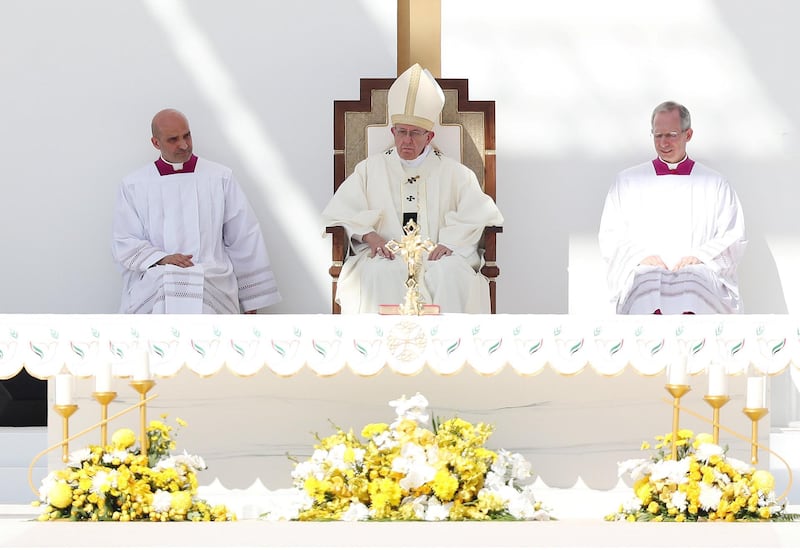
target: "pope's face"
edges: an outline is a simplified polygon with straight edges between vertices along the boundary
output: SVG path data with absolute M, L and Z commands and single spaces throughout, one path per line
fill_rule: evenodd
M 681 127 L 680 112 L 675 109 L 665 112 L 660 112 L 656 114 L 653 120 L 653 125 L 652 132 L 655 148 L 658 155 L 663 161 L 670 163 L 675 163 L 681 161 L 686 155 L 686 145 L 690 141 L 693 132 L 691 128 L 682 131 Z
M 396 148 L 400 157 L 405 160 L 414 160 L 419 156 L 434 137 L 434 132 L 426 130 L 417 126 L 402 124 L 397 124 L 391 129 L 394 139 Z
M 184 117 L 177 113 L 166 113 L 157 120 L 155 125 L 156 129 L 156 134 L 151 139 L 153 146 L 159 149 L 164 160 L 173 163 L 185 163 L 191 158 L 192 152 L 192 139 L 189 127 L 188 122 Z

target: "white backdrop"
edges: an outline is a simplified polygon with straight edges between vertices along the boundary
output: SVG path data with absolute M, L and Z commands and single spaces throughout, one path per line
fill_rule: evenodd
M 5 0 L 0 19 L 0 113 L 4 166 L 0 222 L 0 313 L 115 313 L 121 284 L 109 252 L 111 212 L 120 177 L 157 156 L 148 139 L 151 114 L 168 105 L 183 110 L 190 117 L 197 153 L 234 168 L 262 223 L 284 301 L 269 311 L 280 313 L 327 312 L 329 249 L 317 217 L 332 191 L 332 100 L 358 98 L 358 78 L 395 75 L 396 8 L 393 0 L 307 0 L 291 2 L 187 0 Z M 498 309 L 504 313 L 604 312 L 604 280 L 596 248 L 596 233 L 605 192 L 619 169 L 652 158 L 648 113 L 665 98 L 684 102 L 693 113 L 695 131 L 689 154 L 728 175 L 743 201 L 750 243 L 740 274 L 746 310 L 751 313 L 799 313 L 800 232 L 795 211 L 800 202 L 795 180 L 800 81 L 793 64 L 800 40 L 794 28 L 800 5 L 790 0 L 763 0 L 756 10 L 747 0 L 677 0 L 668 7 L 634 0 L 534 2 L 527 0 L 443 0 L 442 77 L 470 79 L 471 98 L 497 100 L 498 202 L 507 222 L 498 244 L 501 270 Z

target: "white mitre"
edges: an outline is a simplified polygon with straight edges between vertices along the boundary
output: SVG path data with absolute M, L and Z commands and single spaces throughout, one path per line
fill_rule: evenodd
M 430 131 L 438 120 L 445 101 L 444 93 L 430 72 L 418 64 L 414 64 L 397 78 L 390 88 L 388 94 L 388 107 L 392 124 L 406 124 L 420 127 Z

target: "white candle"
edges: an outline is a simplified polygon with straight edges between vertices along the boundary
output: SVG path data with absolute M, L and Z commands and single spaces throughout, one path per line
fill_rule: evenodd
M 671 385 L 688 385 L 687 361 L 685 356 L 681 355 L 674 360 L 670 365 L 668 369 L 668 383 Z
M 110 363 L 102 363 L 98 365 L 95 376 L 95 391 L 99 393 L 111 392 L 112 382 L 112 367 Z
M 55 378 L 55 405 L 69 405 L 74 404 L 73 395 L 73 378 L 71 374 L 57 374 Z
M 136 354 L 135 362 L 133 372 L 133 377 L 134 381 L 152 380 L 149 361 L 149 351 L 145 350 Z
M 747 378 L 746 408 L 753 409 L 764 408 L 766 404 L 766 378 L 763 376 L 752 376 Z
M 727 378 L 724 365 L 716 363 L 711 363 L 708 368 L 708 395 L 713 396 L 724 396 L 728 394 L 727 383 Z

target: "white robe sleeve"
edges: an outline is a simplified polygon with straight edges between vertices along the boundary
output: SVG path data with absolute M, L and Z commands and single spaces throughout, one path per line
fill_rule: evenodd
M 690 254 L 698 258 L 714 272 L 723 275 L 723 281 L 726 282 L 724 274 L 735 270 L 743 255 L 746 245 L 745 230 L 742 211 L 737 195 L 726 181 L 721 181 L 716 194 L 717 199 L 715 217 L 714 236 L 690 252 Z
M 363 161 L 357 165 L 354 171 L 339 187 L 322 213 L 323 221 L 326 226 L 340 226 L 344 227 L 349 239 L 355 235 L 359 237 L 376 230 L 383 215 L 382 209 L 370 209 L 368 204 L 367 181 L 367 162 Z
M 119 189 L 114 211 L 113 222 L 112 255 L 122 271 L 143 272 L 168 254 L 155 246 L 148 240 L 144 225 L 135 207 L 135 198 L 129 195 L 133 189 L 123 183 Z
M 262 232 L 255 214 L 244 193 L 232 174 L 229 180 L 225 182 L 225 207 L 222 238 L 224 247 L 232 263 L 238 286 L 239 301 L 242 311 L 250 311 L 269 306 L 282 301 L 271 266 Z
M 443 217 L 444 223 L 439 230 L 439 242 L 456 252 L 465 256 L 471 253 L 482 237 L 485 226 L 502 225 L 504 220 L 500 212 L 492 199 L 482 191 L 475 175 L 470 169 L 462 168 L 466 175 L 462 184 L 457 187 L 456 207 L 444 213 Z
M 599 242 L 601 255 L 607 264 L 607 281 L 612 302 L 618 303 L 633 279 L 635 268 L 647 254 L 643 245 L 631 237 L 625 217 L 621 210 L 621 203 L 619 193 L 619 181 L 608 191 L 601 219 L 599 233 Z

